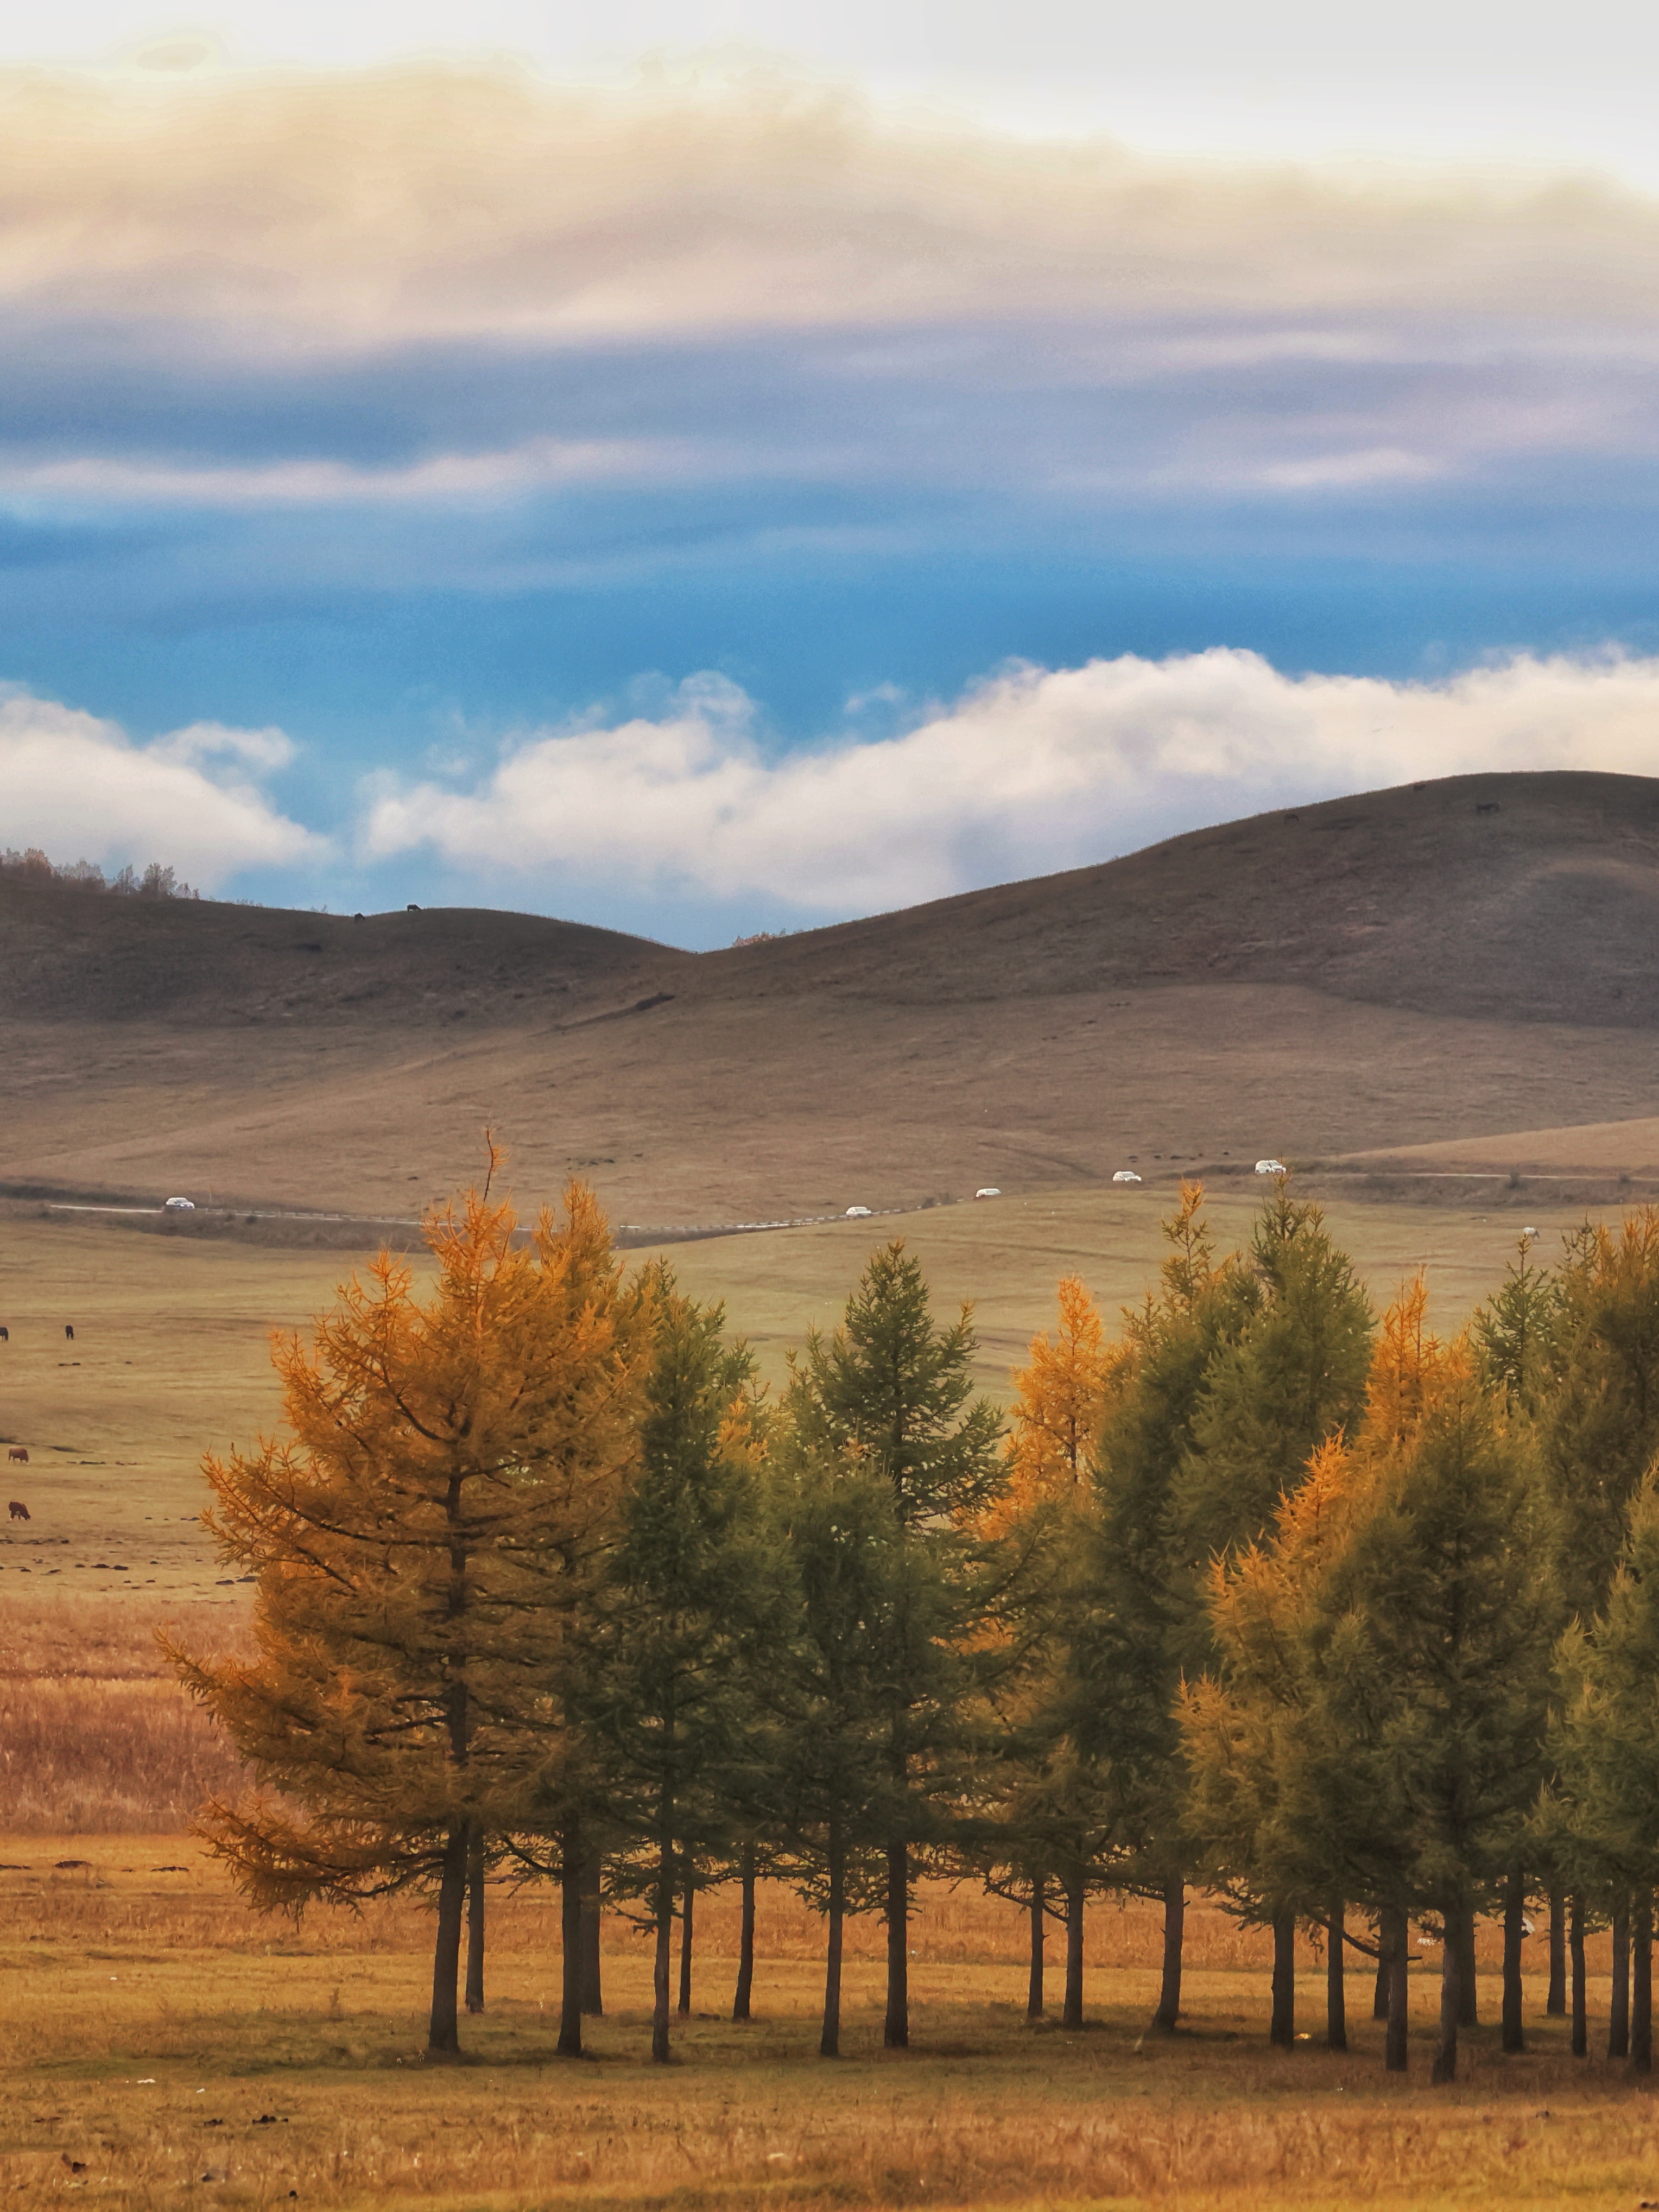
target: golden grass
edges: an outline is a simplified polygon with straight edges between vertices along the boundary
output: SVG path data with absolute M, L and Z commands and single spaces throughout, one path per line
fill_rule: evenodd
M 1364 1974 L 1349 1976 L 1354 2051 L 1267 2051 L 1266 1949 L 1207 1905 L 1194 1910 L 1188 2032 L 1168 2043 L 1146 2039 L 1158 1914 L 1144 1905 L 1091 1913 L 1090 2027 L 1077 2035 L 1024 2024 L 1023 1923 L 1000 1901 L 926 1885 L 916 1929 L 913 2049 L 881 2052 L 879 1929 L 862 1924 L 848 1972 L 848 2057 L 832 2065 L 815 2057 L 821 1925 L 791 1899 L 763 1886 L 756 2024 L 728 2025 L 733 1906 L 723 1897 L 702 1900 L 695 2016 L 678 2032 L 681 2063 L 664 2070 L 647 2063 L 648 1977 L 641 1940 L 619 1921 L 606 1927 L 607 2018 L 592 2025 L 588 2062 L 553 2060 L 557 1942 L 549 1893 L 492 1888 L 489 2012 L 465 2024 L 465 2063 L 434 2069 L 422 2056 L 430 1920 L 416 1904 L 307 1916 L 299 1928 L 252 1918 L 190 1844 L 136 1838 L 0 1840 L 0 2192 L 25 2204 L 76 2186 L 140 2212 L 200 2192 L 234 2204 L 393 2208 L 1018 2206 L 1066 2203 L 1272 2205 L 1629 2204 L 1659 2190 L 1655 2102 L 1604 2061 L 1571 2062 L 1562 2023 L 1539 2021 L 1541 1986 L 1528 1984 L 1528 2053 L 1504 2059 L 1489 2028 L 1469 2038 L 1466 2078 L 1449 2092 L 1425 2083 L 1433 1976 L 1414 1987 L 1415 2073 L 1404 2081 L 1384 2075 Z M 1297 1996 L 1316 2037 L 1322 1981 L 1309 1953 Z
M 177 1832 L 188 1824 L 205 1796 L 241 1788 L 246 1772 L 218 1727 L 173 1680 L 155 1638 L 164 1610 L 122 1600 L 21 1600 L 0 1599 L 0 1798 L 8 1827 L 19 1833 Z M 164 1613 L 174 1632 L 206 1650 L 236 1639 L 245 1618 L 216 1607 L 182 1605 Z

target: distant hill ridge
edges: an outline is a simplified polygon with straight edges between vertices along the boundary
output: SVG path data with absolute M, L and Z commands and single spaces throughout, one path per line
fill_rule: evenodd
M 1190 833 L 1099 866 L 1000 886 L 841 925 L 696 955 L 619 933 L 526 915 L 444 908 L 352 918 L 188 900 L 97 897 L 0 874 L 0 1013 L 36 1020 L 154 1021 L 188 1026 L 347 1024 L 419 1033 L 460 1022 L 497 1027 L 563 1025 L 675 1000 L 723 1005 L 810 999 L 935 1006 L 1083 992 L 1137 991 L 1200 983 L 1297 984 L 1338 999 L 1431 1012 L 1638 1030 L 1659 1025 L 1659 780 L 1585 772 L 1452 777 L 1269 814 Z

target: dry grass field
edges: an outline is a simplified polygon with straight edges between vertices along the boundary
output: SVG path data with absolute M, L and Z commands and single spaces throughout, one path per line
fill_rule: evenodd
M 270 1329 L 300 1326 L 327 1304 L 355 1261 L 349 1254 L 133 1235 L 79 1216 L 28 1212 L 0 1219 L 0 1316 L 10 1334 L 0 1346 L 0 1438 L 28 1449 L 29 1465 L 8 1468 L 8 1495 L 28 1506 L 28 1522 L 0 1522 L 0 1597 L 125 1590 L 147 1600 L 237 1599 L 199 1526 L 201 1457 L 270 1427 L 281 1410 L 268 1359 Z M 1079 1273 L 1109 1315 L 1137 1298 L 1164 1255 L 1159 1224 L 1173 1197 L 1169 1180 L 1133 1188 L 1074 1188 L 662 1248 L 693 1293 L 726 1300 L 731 1326 L 755 1343 L 764 1374 L 775 1382 L 809 1325 L 831 1326 L 873 1243 L 902 1233 L 921 1256 L 941 1309 L 975 1300 L 983 1387 L 1002 1395 L 1035 1330 L 1049 1325 L 1058 1276 Z M 1523 1222 L 1543 1231 L 1546 1252 L 1583 1211 L 1546 1182 L 1513 1192 L 1498 1182 L 1482 1211 L 1332 1196 L 1328 1218 L 1380 1301 L 1419 1264 L 1427 1269 L 1437 1318 L 1451 1328 L 1498 1282 Z M 1213 1186 L 1212 1222 L 1223 1245 L 1246 1239 L 1261 1191 L 1248 1176 Z
M 608 2011 L 582 2063 L 553 2059 L 557 1926 L 545 1892 L 492 1890 L 489 2006 L 459 2067 L 423 2061 L 430 1922 L 415 1901 L 276 1923 L 251 1916 L 185 1832 L 201 1796 L 238 1782 L 224 1744 L 161 1670 L 156 1626 L 217 1647 L 246 1633 L 248 1604 L 200 1530 L 201 1460 L 278 1419 L 267 1337 L 327 1305 L 354 1255 L 304 1243 L 350 1227 L 247 1220 L 255 1201 L 409 1216 L 477 1174 L 486 1121 L 506 1139 L 526 1212 L 581 1172 L 620 1219 L 660 1228 L 887 1207 L 878 1218 L 662 1246 L 691 1291 L 721 1299 L 774 1383 L 809 1326 L 830 1326 L 872 1244 L 902 1233 L 921 1256 L 940 1307 L 975 1300 L 982 1386 L 1000 1395 L 1070 1271 L 1113 1313 L 1152 1279 L 1177 1176 L 1208 1166 L 1218 1242 L 1248 1236 L 1261 1153 L 1330 1164 L 1304 1176 L 1379 1303 L 1420 1265 L 1445 1328 L 1498 1284 L 1522 1223 L 1545 1237 L 1655 1188 L 1659 783 L 1595 776 L 1462 779 L 1224 827 L 1105 867 L 703 957 L 529 917 L 439 914 L 342 918 L 79 896 L 0 883 L 7 1178 L 0 1205 L 0 1439 L 28 1450 L 7 1486 L 30 1517 L 0 1523 L 0 2202 L 284 2206 L 656 2212 L 939 2205 L 1634 2205 L 1659 2199 L 1659 2116 L 1651 2093 L 1599 2057 L 1575 2063 L 1529 1979 L 1527 2054 L 1504 2058 L 1483 2028 L 1452 2091 L 1384 2076 L 1364 1973 L 1349 1978 L 1353 2050 L 1322 2051 L 1322 1966 L 1304 1948 L 1303 2045 L 1267 2051 L 1265 1946 L 1207 1904 L 1192 1912 L 1185 2033 L 1146 2039 L 1159 1929 L 1149 1906 L 1092 1908 L 1086 2029 L 1025 2024 L 1023 1923 L 998 1901 L 929 1884 L 915 1925 L 914 2048 L 880 2051 L 878 1927 L 853 1933 L 843 2062 L 815 2058 L 821 1929 L 787 1893 L 764 1895 L 756 2024 L 729 2026 L 733 1910 L 718 1895 L 700 1905 L 696 2004 L 672 2069 L 648 2066 L 643 1947 L 624 1922 L 607 1928 Z M 46 1199 L 176 1189 L 238 1207 L 170 1236 L 45 1207 Z M 1433 1952 L 1418 1971 L 1414 2021 L 1425 2042 L 1436 1995 Z M 1607 2010 L 1605 1945 L 1593 1949 L 1592 2012 Z
M 142 2209 L 200 2200 L 261 2208 L 605 2208 L 1149 2205 L 1632 2206 L 1659 2191 L 1659 2116 L 1652 2095 L 1600 2057 L 1575 2063 L 1529 1981 L 1527 2053 L 1503 2057 L 1490 2027 L 1469 2036 L 1465 2077 L 1453 2090 L 1429 2091 L 1425 2061 L 1436 1978 L 1426 1965 L 1415 1990 L 1413 2074 L 1385 2077 L 1364 1972 L 1348 1976 L 1352 2048 L 1341 2057 L 1322 2050 L 1322 1969 L 1304 1948 L 1297 2002 L 1308 2040 L 1286 2055 L 1267 2050 L 1264 1947 L 1210 1906 L 1192 1912 L 1186 2031 L 1169 2043 L 1142 2037 L 1153 1993 L 1157 1911 L 1103 1902 L 1091 1911 L 1085 2029 L 1074 2034 L 1024 2021 L 1023 1925 L 1012 1908 L 964 1891 L 924 1884 L 916 1922 L 913 2048 L 882 2053 L 878 1926 L 857 1927 L 848 1969 L 847 2057 L 831 2063 L 815 2057 L 821 1927 L 791 1896 L 763 1887 L 755 2023 L 728 2024 L 734 1914 L 718 1894 L 702 1901 L 694 2006 L 671 2069 L 648 2064 L 647 1972 L 639 1936 L 615 1919 L 605 1931 L 606 2008 L 582 2063 L 554 2059 L 557 1927 L 547 1893 L 491 1889 L 488 2011 L 465 2026 L 464 2063 L 433 2068 L 422 2057 L 428 1917 L 413 1903 L 273 1923 L 252 1918 L 186 1838 L 145 1836 L 0 1838 L 0 2195 L 20 2206 L 70 2197 Z M 1595 1957 L 1591 2008 L 1606 2010 L 1605 1959 Z M 1495 1981 L 1482 1976 L 1483 2015 L 1495 2013 Z

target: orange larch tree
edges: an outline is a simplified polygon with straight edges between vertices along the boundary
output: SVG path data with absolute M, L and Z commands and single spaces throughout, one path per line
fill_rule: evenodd
M 350 1902 L 412 1886 L 436 1893 L 437 1920 L 429 2048 L 441 2054 L 458 2048 L 456 1981 L 470 1847 L 540 1821 L 580 1749 L 562 1725 L 560 1668 L 617 1535 L 619 1501 L 637 1454 L 637 1415 L 650 1347 L 649 1297 L 625 1285 L 593 1194 L 573 1182 L 561 1224 L 544 1213 L 525 1248 L 511 1208 L 475 1191 L 428 1219 L 435 1281 L 423 1299 L 407 1262 L 383 1253 L 315 1324 L 311 1340 L 278 1339 L 272 1355 L 283 1383 L 286 1433 L 204 1465 L 216 1501 L 204 1517 L 226 1559 L 257 1577 L 255 1658 L 244 1663 L 173 1654 L 185 1682 L 224 1724 L 254 1771 L 257 1795 L 207 1808 L 202 1830 L 255 1905 L 296 1910 L 313 1899 Z

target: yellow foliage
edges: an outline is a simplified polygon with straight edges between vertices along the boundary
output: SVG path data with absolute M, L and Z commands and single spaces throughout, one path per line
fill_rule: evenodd
M 649 1290 L 625 1287 L 594 1195 L 573 1182 L 561 1225 L 544 1212 L 525 1249 L 511 1208 L 476 1192 L 429 1218 L 426 1234 L 438 1271 L 431 1296 L 417 1299 L 408 1264 L 383 1253 L 315 1324 L 311 1341 L 276 1340 L 287 1433 L 204 1465 L 216 1501 L 205 1517 L 226 1558 L 258 1575 L 254 1660 L 212 1662 L 175 1654 L 186 1682 L 225 1724 L 260 1781 L 306 1809 L 301 1821 L 264 1800 L 210 1811 L 210 1832 L 259 1903 L 289 1902 L 429 1867 L 437 1837 L 464 1820 L 492 1830 L 507 1826 L 520 1794 L 558 1762 L 557 1714 L 548 1698 L 562 1647 L 616 1530 L 619 1502 L 637 1454 L 636 1406 L 651 1351 Z M 539 1778 L 526 1772 L 526 1742 L 541 1744 Z
M 1006 1448 L 1009 1489 L 995 1510 L 1003 1520 L 1011 1520 L 1038 1501 L 1068 1498 L 1077 1492 L 1099 1433 L 1112 1372 L 1126 1356 L 1121 1347 L 1107 1346 L 1100 1313 L 1079 1278 L 1067 1275 L 1058 1285 L 1059 1322 L 1053 1334 L 1040 1333 L 1031 1340 L 1029 1364 L 1012 1376 L 1017 1395 Z

